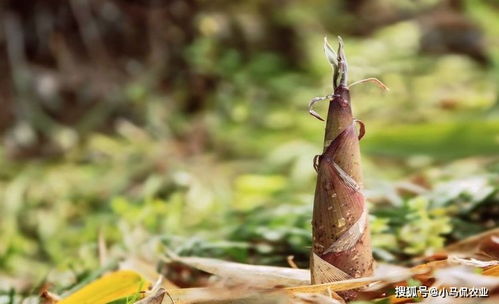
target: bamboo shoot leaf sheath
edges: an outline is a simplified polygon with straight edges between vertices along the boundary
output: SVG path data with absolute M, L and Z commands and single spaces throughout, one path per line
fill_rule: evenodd
M 366 204 L 364 197 L 361 191 L 363 179 L 362 175 L 359 142 L 356 126 L 357 121 L 352 114 L 350 94 L 347 84 L 347 63 L 342 41 L 340 37 L 336 64 L 332 64 L 334 71 L 334 93 L 329 98 L 329 108 L 327 116 L 323 154 L 317 157 L 315 165 L 318 174 L 315 193 L 312 225 L 313 229 L 313 247 L 311 257 L 312 282 L 316 284 L 327 283 L 338 280 L 368 276 L 372 274 L 373 268 L 373 261 Z M 330 45 L 325 45 L 326 56 L 331 62 L 331 49 Z M 355 292 L 348 292 L 342 295 L 348 299 L 355 298 Z M 361 136 L 365 128 L 361 122 Z

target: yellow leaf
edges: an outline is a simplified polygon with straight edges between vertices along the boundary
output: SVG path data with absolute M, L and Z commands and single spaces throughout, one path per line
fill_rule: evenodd
M 105 276 L 87 285 L 59 302 L 57 304 L 105 304 L 112 301 L 129 296 L 131 297 L 141 291 L 145 291 L 148 287 L 145 281 L 138 273 L 131 271 L 116 271 Z
M 495 265 L 497 266 L 493 266 L 489 268 L 488 268 L 481 273 L 484 275 L 491 276 L 495 276 L 499 277 L 499 265 Z

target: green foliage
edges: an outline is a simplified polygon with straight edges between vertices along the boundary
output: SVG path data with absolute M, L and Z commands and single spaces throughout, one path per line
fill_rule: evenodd
M 445 210 L 434 209 L 429 212 L 428 207 L 429 201 L 421 196 L 407 201 L 407 212 L 405 216 L 406 224 L 401 227 L 398 232 L 398 238 L 409 245 L 404 248 L 404 253 L 415 255 L 420 254 L 431 254 L 436 249 L 440 249 L 444 244 L 444 238 L 441 236 L 451 232 L 450 219 L 446 214 Z
M 496 155 L 499 151 L 499 141 L 491 134 L 499 134 L 499 121 L 457 121 L 450 123 L 403 125 L 396 125 L 381 130 L 367 137 L 362 148 L 367 153 L 382 156 L 396 157 L 401 158 L 413 155 L 429 156 L 435 159 L 445 159 L 460 158 L 472 155 Z

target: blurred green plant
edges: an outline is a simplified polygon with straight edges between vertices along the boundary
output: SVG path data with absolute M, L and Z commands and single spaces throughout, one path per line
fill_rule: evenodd
M 405 216 L 405 224 L 398 230 L 398 238 L 403 242 L 408 244 L 403 250 L 403 252 L 412 255 L 419 255 L 423 254 L 430 255 L 437 249 L 443 248 L 444 240 L 443 235 L 450 233 L 452 229 L 449 216 L 446 214 L 445 210 L 439 209 L 428 210 L 429 203 L 427 199 L 422 197 L 418 197 L 407 201 L 408 212 Z

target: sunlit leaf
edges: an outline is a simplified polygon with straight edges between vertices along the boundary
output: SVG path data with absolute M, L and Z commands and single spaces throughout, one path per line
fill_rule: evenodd
M 147 289 L 147 284 L 139 274 L 131 271 L 117 271 L 104 276 L 101 278 L 91 283 L 60 301 L 59 304 L 104 304 L 124 298 L 136 298 L 143 291 Z

